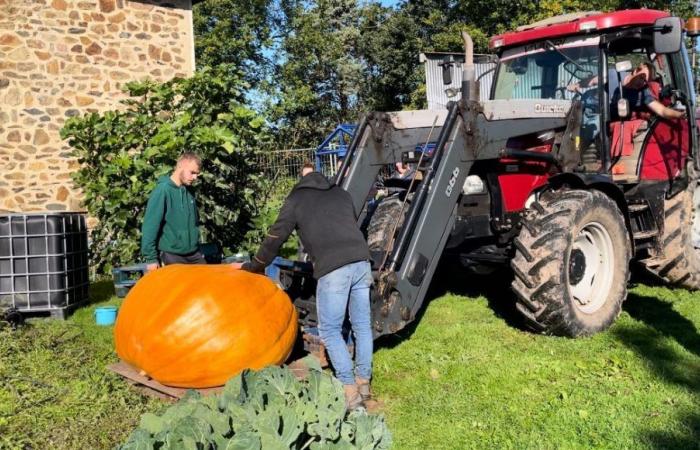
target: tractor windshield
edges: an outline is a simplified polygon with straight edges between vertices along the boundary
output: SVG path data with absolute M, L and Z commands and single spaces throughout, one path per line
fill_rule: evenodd
M 594 84 L 597 80 L 599 57 L 598 47 L 599 37 L 582 39 L 572 38 L 555 42 L 547 41 L 505 50 L 501 57 L 494 92 L 493 99 L 569 99 Z

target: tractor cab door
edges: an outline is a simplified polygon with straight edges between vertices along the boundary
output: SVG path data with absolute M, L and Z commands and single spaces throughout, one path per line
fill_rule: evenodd
M 615 181 L 623 183 L 636 183 L 643 180 L 650 181 L 672 180 L 682 175 L 691 149 L 689 119 L 667 119 L 657 116 L 649 106 L 655 101 L 667 107 L 683 108 L 681 100 L 689 98 L 689 86 L 687 82 L 687 68 L 682 51 L 669 54 L 658 54 L 654 52 L 653 35 L 651 31 L 647 33 L 640 32 L 608 43 L 606 56 L 608 71 L 609 122 L 606 127 L 610 166 L 610 170 Z

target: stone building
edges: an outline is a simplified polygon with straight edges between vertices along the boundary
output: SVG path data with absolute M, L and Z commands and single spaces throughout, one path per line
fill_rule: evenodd
M 0 0 L 0 210 L 19 212 L 54 210 L 82 210 L 79 191 L 73 186 L 70 175 L 78 163 L 70 157 L 70 147 L 60 139 L 59 131 L 67 118 L 85 113 L 116 109 L 123 96 L 119 88 L 126 82 L 147 77 L 162 81 L 191 75 L 194 69 L 194 51 L 191 7 L 199 0 Z

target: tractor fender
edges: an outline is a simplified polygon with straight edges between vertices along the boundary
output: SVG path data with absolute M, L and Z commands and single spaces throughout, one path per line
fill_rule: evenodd
M 555 189 L 563 186 L 567 186 L 572 188 L 589 190 L 594 189 L 601 192 L 609 197 L 616 203 L 623 215 L 628 232 L 630 240 L 631 249 L 634 255 L 634 240 L 632 236 L 632 229 L 630 220 L 628 204 L 624 194 L 621 188 L 611 180 L 609 176 L 601 174 L 567 173 L 562 173 L 550 177 L 547 184 L 544 189 L 551 188 Z

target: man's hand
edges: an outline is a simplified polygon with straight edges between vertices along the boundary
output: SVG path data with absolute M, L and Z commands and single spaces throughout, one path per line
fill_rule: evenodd
M 146 273 L 151 272 L 159 268 L 159 264 L 156 262 L 154 263 L 150 263 L 146 265 Z
M 242 269 L 242 267 L 244 263 L 240 262 L 234 262 L 236 263 L 231 263 L 230 266 L 234 269 Z
M 570 84 L 565 88 L 570 92 L 579 93 L 581 93 L 581 88 L 579 82 L 575 82 Z

